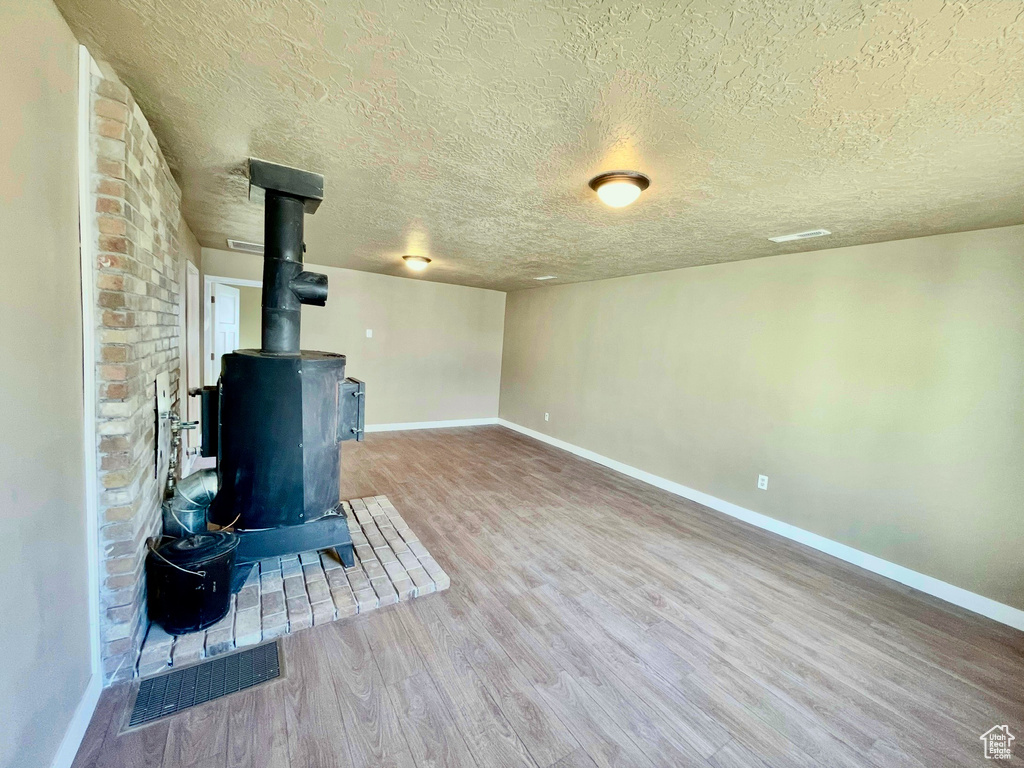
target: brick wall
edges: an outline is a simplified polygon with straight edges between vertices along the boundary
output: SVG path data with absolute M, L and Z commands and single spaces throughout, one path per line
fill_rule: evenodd
M 179 370 L 182 359 L 180 325 L 182 309 L 184 259 L 189 257 L 178 237 L 183 224 L 180 212 L 180 192 L 147 122 L 129 91 L 112 75 L 95 66 L 92 78 L 91 167 L 95 217 L 92 229 L 96 247 L 97 330 L 98 416 L 100 487 L 100 603 L 103 670 L 107 681 L 132 677 L 146 624 L 143 565 L 146 539 L 160 531 L 160 507 L 165 473 L 154 468 L 158 433 L 155 417 L 155 382 L 158 372 L 169 372 L 172 396 L 177 400 Z

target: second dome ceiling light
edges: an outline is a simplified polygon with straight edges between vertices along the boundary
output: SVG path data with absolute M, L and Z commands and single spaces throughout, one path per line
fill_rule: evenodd
M 415 271 L 421 271 L 426 269 L 431 262 L 431 259 L 422 256 L 412 255 L 406 255 L 402 257 L 405 262 L 407 267 Z

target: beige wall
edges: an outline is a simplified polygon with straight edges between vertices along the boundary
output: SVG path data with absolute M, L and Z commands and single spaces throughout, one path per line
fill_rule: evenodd
M 508 294 L 500 414 L 509 420 L 1019 608 L 1024 608 L 1024 247 L 1022 226 L 783 256 Z M 769 491 L 756 490 L 757 474 L 769 475 Z
M 258 349 L 261 345 L 261 314 L 262 288 L 247 286 L 239 286 L 240 327 L 239 342 L 239 348 L 246 349 Z
M 347 375 L 367 381 L 367 425 L 493 417 L 497 416 L 505 294 L 500 292 L 313 265 L 306 268 L 328 274 L 330 290 L 327 306 L 303 308 L 302 347 L 347 354 Z M 203 248 L 204 274 L 258 280 L 262 277 L 262 257 Z M 366 338 L 366 329 L 372 329 L 374 338 Z
M 3 73 L 3 116 L 0 120 L 0 249 L 5 279 L 0 280 L 0 507 L 0 727 L 0 766 L 47 766 L 52 759 L 91 675 L 84 478 L 82 348 L 77 180 L 77 43 L 50 0 L 0 0 L 0 60 Z

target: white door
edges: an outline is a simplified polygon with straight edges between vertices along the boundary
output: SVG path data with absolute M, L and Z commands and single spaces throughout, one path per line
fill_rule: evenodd
M 214 348 L 210 352 L 210 359 L 212 363 L 212 375 L 208 377 L 208 381 L 215 382 L 221 373 L 221 357 L 239 348 L 240 326 L 240 293 L 238 288 L 214 282 L 212 296 L 213 332 Z

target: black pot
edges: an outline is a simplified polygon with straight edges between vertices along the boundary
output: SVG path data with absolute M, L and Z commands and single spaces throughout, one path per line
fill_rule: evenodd
M 238 540 L 235 534 L 223 531 L 203 533 L 167 541 L 148 553 L 146 563 L 149 617 L 171 634 L 179 635 L 202 630 L 218 622 L 228 613 L 231 594 L 231 580 Z

